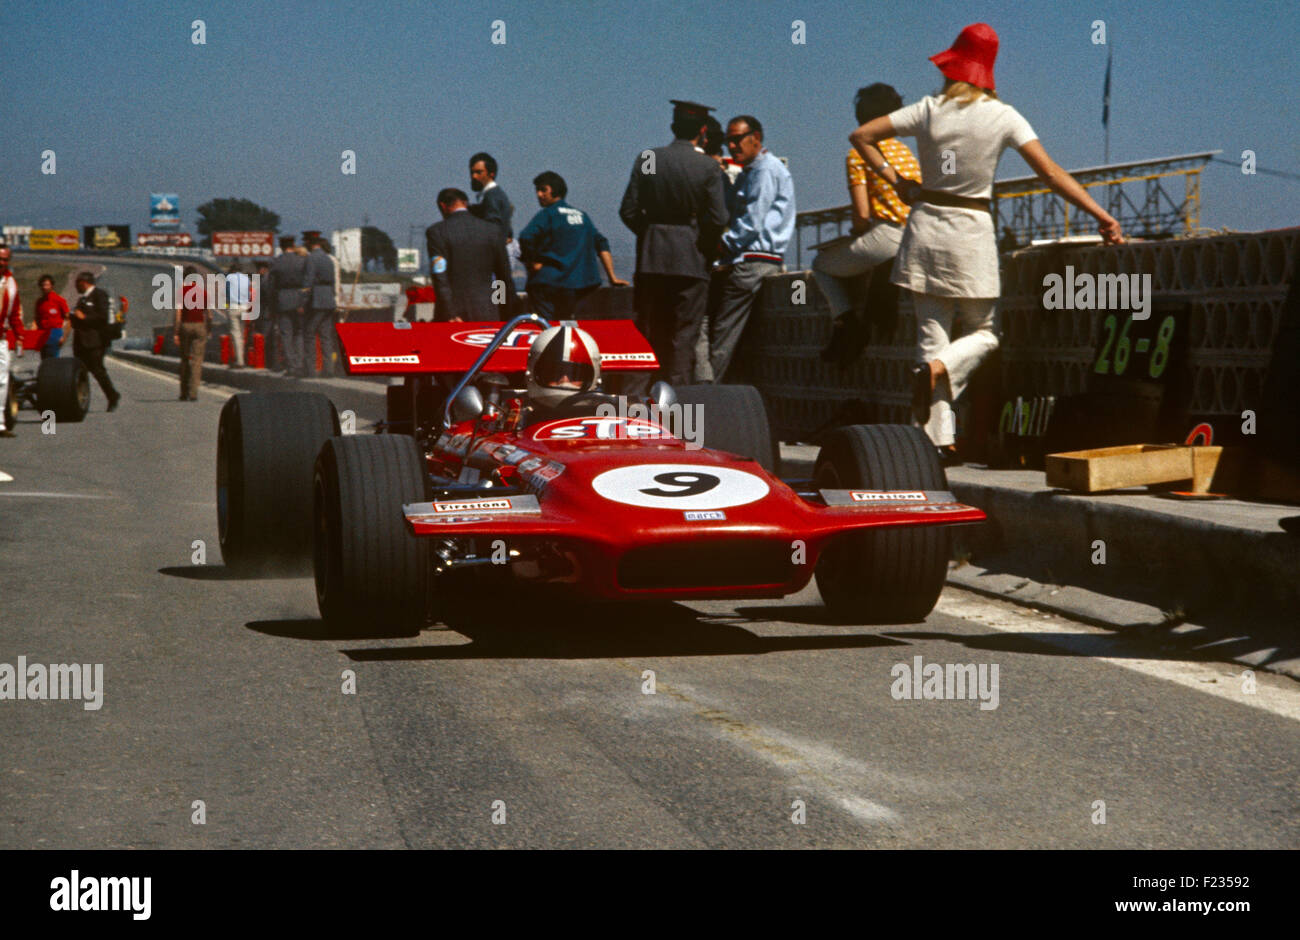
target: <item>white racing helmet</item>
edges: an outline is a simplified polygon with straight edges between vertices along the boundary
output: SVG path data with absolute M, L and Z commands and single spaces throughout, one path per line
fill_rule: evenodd
M 584 392 L 594 390 L 599 382 L 601 356 L 595 340 L 572 321 L 565 321 L 540 333 L 532 344 L 529 356 L 527 376 L 528 393 L 532 402 L 546 408 L 555 408 L 571 396 Z

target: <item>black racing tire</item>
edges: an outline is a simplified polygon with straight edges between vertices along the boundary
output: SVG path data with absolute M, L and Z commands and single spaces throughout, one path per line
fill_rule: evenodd
M 924 620 L 935 607 L 946 577 L 952 542 L 947 526 L 920 526 L 849 533 L 837 537 L 822 553 L 814 576 L 827 607 L 837 616 L 861 623 L 916 623 Z M 836 429 L 827 434 L 814 468 L 814 484 L 818 489 L 947 490 L 947 480 L 935 448 L 921 429 L 900 425 L 855 425 Z
M 333 630 L 369 636 L 415 635 L 424 626 L 429 612 L 431 567 L 429 540 L 411 535 L 402 512 L 402 504 L 426 501 L 430 494 L 424 459 L 414 438 L 404 435 L 387 435 L 338 437 L 325 442 L 315 463 L 313 483 L 313 563 L 318 606 L 323 620 Z
M 7 384 L 6 398 L 4 404 L 4 428 L 11 431 L 15 429 L 19 408 L 19 401 L 15 389 L 17 380 L 11 375 Z
M 232 395 L 223 408 L 219 419 L 217 457 L 217 497 L 218 529 L 222 556 L 226 566 L 243 573 L 306 575 L 311 572 L 312 488 L 314 461 L 324 442 L 339 434 L 339 419 L 328 397 L 313 392 Z
M 702 417 L 702 446 L 754 459 L 765 470 L 776 474 L 778 449 L 771 432 L 765 405 L 757 389 L 747 385 L 701 385 L 681 386 L 675 389 L 679 403 L 684 406 L 700 406 Z
M 83 421 L 90 407 L 90 375 L 84 363 L 79 358 L 60 358 L 43 359 L 38 368 L 36 378 L 36 406 L 40 412 L 53 411 L 56 421 L 75 423 Z

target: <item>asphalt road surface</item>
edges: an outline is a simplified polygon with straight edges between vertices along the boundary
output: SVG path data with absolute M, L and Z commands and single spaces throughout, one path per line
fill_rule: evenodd
M 24 411 L 18 437 L 0 446 L 0 599 L 0 662 L 103 664 L 102 708 L 89 711 L 76 701 L 0 700 L 0 848 L 213 847 L 1293 847 L 1300 843 L 1300 693 L 1290 680 L 1261 673 L 1248 693 L 1239 667 L 1184 658 L 1088 627 L 950 589 L 925 624 L 863 627 L 828 624 L 815 589 L 782 601 L 622 606 L 517 605 L 495 595 L 412 638 L 372 639 L 323 636 L 309 579 L 236 580 L 221 566 L 213 504 L 215 430 L 224 392 L 206 388 L 197 404 L 177 402 L 177 380 L 110 360 L 124 406 L 109 416 L 97 389 L 88 420 L 43 435 L 34 413 Z M 922 663 L 997 665 L 997 701 L 895 699 L 895 666 Z M 198 540 L 206 544 L 206 565 L 193 564 Z M 343 694 L 348 670 L 355 674 L 355 694 Z

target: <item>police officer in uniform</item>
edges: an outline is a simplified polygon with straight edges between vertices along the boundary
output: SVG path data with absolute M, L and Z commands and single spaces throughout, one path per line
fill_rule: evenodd
M 701 150 L 707 137 L 708 107 L 697 103 L 673 100 L 673 143 L 638 154 L 620 208 L 620 218 L 637 235 L 637 266 L 634 283 L 634 300 L 637 326 L 649 340 L 661 365 L 659 376 L 673 384 L 689 384 L 693 379 L 695 347 L 706 310 L 710 270 L 720 235 L 728 223 L 722 172 L 716 162 Z M 650 379 L 641 373 L 639 382 L 630 382 L 623 387 L 630 394 L 643 392 Z

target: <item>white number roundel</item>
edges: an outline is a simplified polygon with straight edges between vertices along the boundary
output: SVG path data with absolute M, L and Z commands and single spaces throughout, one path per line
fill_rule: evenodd
M 604 498 L 624 504 L 650 508 L 689 510 L 723 509 L 750 503 L 762 498 L 769 493 L 769 485 L 759 476 L 739 470 L 699 464 L 654 463 L 620 467 L 600 473 L 592 481 L 593 489 Z

